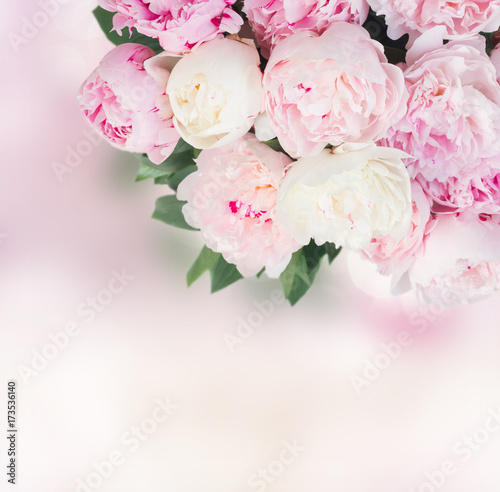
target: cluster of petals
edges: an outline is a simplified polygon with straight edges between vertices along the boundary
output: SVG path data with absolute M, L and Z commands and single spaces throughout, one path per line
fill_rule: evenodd
M 97 0 L 100 6 L 109 11 L 116 12 L 113 18 L 113 28 L 119 32 L 124 28 L 135 29 L 140 33 L 153 38 L 157 38 L 164 49 L 170 53 L 181 54 L 186 52 L 203 42 L 211 40 L 223 32 L 237 33 L 243 23 L 242 17 L 231 8 L 236 0 L 101 0 Z
M 500 111 L 500 86 L 497 81 L 495 68 L 485 53 L 484 38 L 465 41 L 455 41 L 442 45 L 443 30 L 438 27 L 419 37 L 407 55 L 407 67 L 404 73 L 409 96 L 406 114 L 399 122 L 391 127 L 382 143 L 390 147 L 400 148 L 413 157 L 406 161 L 411 177 L 418 181 L 437 206 L 456 211 L 470 210 L 488 214 L 500 212 Z
M 295 158 L 310 155 L 317 155 L 328 144 L 336 146 L 346 142 L 366 143 L 384 137 L 388 128 L 404 116 L 406 108 L 406 92 L 402 70 L 398 67 L 387 62 L 382 45 L 371 39 L 367 31 L 361 26 L 344 22 L 333 23 L 321 36 L 309 31 L 293 34 L 278 44 L 272 53 L 264 73 L 264 88 L 266 92 L 266 110 L 272 127 L 285 151 Z
M 197 168 L 180 182 L 177 193 L 186 222 L 199 230 L 207 246 L 248 277 L 265 270 L 270 277 L 280 277 L 296 251 L 314 241 L 318 246 L 327 243 L 360 251 L 385 275 L 391 275 L 394 292 L 412 287 L 423 301 L 440 305 L 461 304 L 483 299 L 500 287 L 500 46 L 487 55 L 485 39 L 477 33 L 494 31 L 500 27 L 500 0 L 466 0 L 459 2 L 435 0 L 244 0 L 243 9 L 254 39 L 237 37 L 244 20 L 233 8 L 236 0 L 97 0 L 100 6 L 114 13 L 114 30 L 131 29 L 158 40 L 165 51 L 158 54 L 145 45 L 126 43 L 112 49 L 82 85 L 78 97 L 82 113 L 98 134 L 120 149 L 147 154 L 153 163 L 161 163 L 171 154 L 180 138 L 201 151 L 196 160 Z M 370 8 L 386 19 L 389 38 L 411 35 L 405 63 L 389 64 L 383 46 L 362 27 Z M 271 149 L 275 142 L 284 153 Z M 269 59 L 262 71 L 262 56 Z M 273 144 L 262 143 L 277 137 Z
M 395 241 L 401 240 L 407 232 L 411 217 L 411 193 L 409 176 L 401 159 L 408 156 L 400 150 L 378 147 L 373 142 L 369 144 L 344 144 L 333 150 L 325 149 L 317 156 L 303 157 L 293 164 L 288 170 L 279 189 L 277 206 L 278 217 L 289 229 L 296 240 L 306 246 L 312 238 L 319 245 L 328 242 L 358 250 L 366 248 L 374 237 L 391 235 Z
M 171 154 L 180 137 L 172 121 L 173 115 L 170 105 L 162 97 L 165 93 L 165 87 L 158 84 L 147 72 L 144 65 L 155 53 L 149 48 L 140 44 L 126 43 L 116 47 L 105 56 L 97 67 L 81 86 L 78 96 L 81 111 L 94 130 L 111 144 L 120 149 L 138 153 L 146 153 L 153 162 L 159 164 Z
M 465 304 L 483 299 L 500 289 L 500 228 L 498 216 L 479 216 L 469 212 L 453 214 L 441 214 L 436 217 L 433 232 L 425 237 L 423 247 L 409 270 L 409 278 L 414 289 L 424 302 L 441 306 L 456 304 Z
M 276 218 L 276 203 L 279 183 L 283 176 L 286 166 L 291 163 L 291 159 L 281 152 L 276 152 L 249 133 L 243 137 L 223 147 L 201 151 L 197 161 L 198 170 L 183 180 L 178 189 L 178 199 L 188 201 L 183 207 L 183 212 L 187 222 L 192 226 L 200 229 L 204 240 L 209 248 L 222 254 L 227 261 L 236 265 L 241 274 L 245 276 L 255 275 L 265 267 L 268 277 L 278 277 L 289 263 L 292 253 L 301 248 L 287 229 Z
M 367 18 L 369 11 L 367 0 L 245 0 L 243 10 L 248 19 L 257 41 L 266 57 L 277 43 L 292 34 L 303 31 L 312 31 L 320 35 L 334 22 L 342 21 L 363 24 Z
M 496 31 L 500 26 L 500 0 L 373 0 L 368 0 L 368 2 L 377 15 L 384 16 L 388 27 L 388 35 L 393 39 L 397 39 L 405 34 L 409 34 L 411 42 L 421 34 L 428 31 L 437 26 L 445 28 L 445 39 L 464 39 L 480 32 L 489 32 Z
M 404 284 L 406 273 L 414 262 L 416 257 L 421 251 L 424 238 L 431 233 L 436 223 L 435 216 L 431 215 L 431 202 L 416 180 L 411 182 L 412 202 L 412 212 L 411 221 L 406 233 L 402 239 L 396 240 L 393 236 L 389 235 L 373 238 L 369 246 L 363 252 L 366 257 L 377 265 L 379 272 L 384 275 L 392 275 L 392 285 L 394 291 L 403 290 L 409 286 Z

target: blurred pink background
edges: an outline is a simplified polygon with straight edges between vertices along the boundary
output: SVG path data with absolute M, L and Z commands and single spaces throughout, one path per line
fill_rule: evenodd
M 184 276 L 202 245 L 197 234 L 171 228 L 150 218 L 156 198 L 167 192 L 149 181 L 135 184 L 136 160 L 104 143 L 91 144 L 74 96 L 80 84 L 111 47 L 92 17 L 93 0 L 41 1 L 3 2 L 0 19 L 2 37 L 1 124 L 3 148 L 0 171 L 0 304 L 2 392 L 0 417 L 5 428 L 8 379 L 18 380 L 18 462 L 16 490 L 23 492 L 63 492 L 97 490 L 105 492 L 310 492 L 432 492 L 500 491 L 500 332 L 498 295 L 482 303 L 438 312 L 418 307 L 411 295 L 393 299 L 386 294 L 386 287 L 345 254 L 331 267 L 324 265 L 312 290 L 296 307 L 271 302 L 277 281 L 250 279 L 210 296 L 208 276 L 187 289 Z M 164 421 L 159 401 L 169 398 L 176 407 Z M 76 165 L 59 181 L 53 163 Z M 6 473 L 1 473 L 0 490 L 10 490 Z M 117 272 L 128 277 L 118 289 Z M 401 331 L 407 334 L 405 348 L 399 344 Z M 349 265 L 356 274 L 354 283 L 348 273 Z M 7 463 L 7 444 L 0 451 Z M 242 332 L 243 321 L 254 327 Z

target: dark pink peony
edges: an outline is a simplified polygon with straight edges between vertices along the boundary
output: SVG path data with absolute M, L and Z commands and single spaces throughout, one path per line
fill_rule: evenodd
M 82 85 L 79 92 L 78 99 L 82 113 L 97 133 L 119 149 L 140 153 L 146 153 L 153 162 L 159 164 L 171 154 L 180 137 L 172 122 L 173 114 L 165 94 L 165 86 L 161 86 L 145 71 L 144 62 L 155 55 L 151 48 L 138 44 L 128 43 L 116 47 L 105 56 L 97 67 Z

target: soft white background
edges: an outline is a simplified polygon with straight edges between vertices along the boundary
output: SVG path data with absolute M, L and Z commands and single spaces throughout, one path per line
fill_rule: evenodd
M 70 0 L 16 54 L 8 33 L 21 34 L 25 18 L 31 19 L 42 9 L 36 0 L 19 2 L 3 2 L 0 11 L 1 88 L 0 247 L 0 324 L 1 330 L 0 429 L 6 428 L 6 386 L 9 379 L 18 379 L 18 486 L 9 486 L 2 471 L 0 489 L 27 492 L 70 492 L 114 451 L 122 451 L 125 461 L 96 489 L 105 492 L 239 492 L 259 490 L 248 483 L 249 476 L 278 457 L 286 440 L 306 448 L 267 489 L 271 492 L 405 492 L 420 487 L 426 472 L 432 472 L 448 459 L 457 463 L 458 472 L 440 489 L 446 492 L 499 492 L 500 432 L 493 433 L 467 463 L 452 451 L 455 444 L 484 424 L 489 410 L 500 406 L 500 322 L 497 296 L 474 306 L 453 308 L 427 322 L 411 298 L 370 297 L 349 280 L 345 255 L 333 267 L 324 266 L 311 293 L 294 308 L 281 304 L 255 328 L 255 332 L 231 353 L 223 340 L 224 333 L 235 333 L 241 319 L 257 319 L 255 302 L 268 300 L 277 282 L 247 280 L 211 297 L 206 277 L 187 290 L 184 275 L 202 245 L 196 233 L 176 230 L 150 219 L 155 199 L 165 191 L 149 182 L 134 184 L 135 160 L 103 143 L 97 146 L 59 183 L 52 164 L 66 161 L 68 148 L 75 149 L 85 138 L 86 127 L 74 98 L 79 85 L 110 47 L 91 16 L 94 1 Z M 427 329 L 369 386 L 357 395 L 350 378 L 363 373 L 366 359 L 373 360 L 381 352 L 380 344 L 394 340 L 400 330 L 414 331 L 423 324 Z M 151 416 L 157 398 L 169 398 L 180 407 L 133 453 L 121 441 L 122 434 Z M 79 305 L 108 286 L 113 270 L 125 270 L 136 278 L 90 323 L 76 313 Z M 49 335 L 60 331 L 73 320 L 82 331 L 35 376 L 22 378 L 20 372 L 50 341 Z M 1 437 L 0 462 L 6 464 L 6 439 Z M 379 290 L 362 277 L 363 290 Z

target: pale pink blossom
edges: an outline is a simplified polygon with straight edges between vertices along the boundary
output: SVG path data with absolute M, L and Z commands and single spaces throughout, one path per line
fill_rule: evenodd
M 412 213 L 411 222 L 407 232 L 403 239 L 397 241 L 391 236 L 383 236 L 372 239 L 370 246 L 364 250 L 364 255 L 377 265 L 379 273 L 386 275 L 392 275 L 392 283 L 394 290 L 403 276 L 415 260 L 416 255 L 422 246 L 423 238 L 431 232 L 435 224 L 435 219 L 431 214 L 430 201 L 418 183 L 414 181 L 411 183 L 412 205 Z
M 81 111 L 96 132 L 117 148 L 135 153 L 147 153 L 153 163 L 159 164 L 171 154 L 180 137 L 172 121 L 173 114 L 165 94 L 165 86 L 160 85 L 145 70 L 144 63 L 156 54 L 149 48 L 139 44 L 127 43 L 115 47 L 104 57 L 98 66 L 81 86 L 78 96 Z
M 404 116 L 407 96 L 402 69 L 387 62 L 382 45 L 371 39 L 367 31 L 361 26 L 344 22 L 333 23 L 322 35 L 309 31 L 299 32 L 288 37 L 279 43 L 273 51 L 265 70 L 264 83 L 266 94 L 266 110 L 271 124 L 285 150 L 293 157 L 316 155 L 328 144 L 337 146 L 345 142 L 365 143 L 384 137 L 388 127 Z
M 485 53 L 484 38 L 480 37 L 464 42 L 453 41 L 443 46 L 442 40 L 443 28 L 436 28 L 420 37 L 407 54 L 408 66 L 404 73 L 409 94 L 407 114 L 389 130 L 383 142 L 387 146 L 400 148 L 412 156 L 407 162 L 410 176 L 418 181 L 430 197 L 439 205 L 454 210 L 470 209 L 480 213 L 500 213 L 500 86 L 497 82 L 495 69 Z
M 245 0 L 243 10 L 246 15 L 265 56 L 268 57 L 271 50 L 279 41 L 294 33 L 306 30 L 310 30 L 320 34 L 334 22 L 343 21 L 363 24 L 368 16 L 369 6 L 365 0 Z
M 409 270 L 410 281 L 418 296 L 426 302 L 439 305 L 463 304 L 484 299 L 500 288 L 500 226 L 498 217 L 480 216 L 466 212 L 457 214 L 442 214 L 437 216 L 435 226 L 430 234 L 425 237 L 421 254 L 417 255 L 414 263 Z
M 462 39 L 481 32 L 489 32 L 496 31 L 500 25 L 500 0 L 458 0 L 454 1 L 446 0 L 368 0 L 368 2 L 377 15 L 383 15 L 388 26 L 388 36 L 393 39 L 397 39 L 405 34 L 409 34 L 411 42 L 421 34 L 437 26 L 443 26 L 445 30 L 445 39 Z
M 239 271 L 245 276 L 256 275 L 264 266 L 269 277 L 278 277 L 290 261 L 292 253 L 300 248 L 285 227 L 277 221 L 275 208 L 278 187 L 286 166 L 292 162 L 285 154 L 273 150 L 250 134 L 222 147 L 202 151 L 197 159 L 198 171 L 191 174 L 179 185 L 177 197 L 187 201 L 182 210 L 188 224 L 200 229 L 207 246 L 216 252 L 220 252 L 227 261 L 236 265 Z
M 231 7 L 235 0 L 137 0 L 98 0 L 99 5 L 108 11 L 117 12 L 113 18 L 113 28 L 119 32 L 126 27 L 135 28 L 138 32 L 150 37 L 158 39 L 162 47 L 170 53 L 181 54 L 186 52 L 203 42 L 214 39 L 220 33 L 237 33 L 243 23 L 241 16 L 234 11 Z

